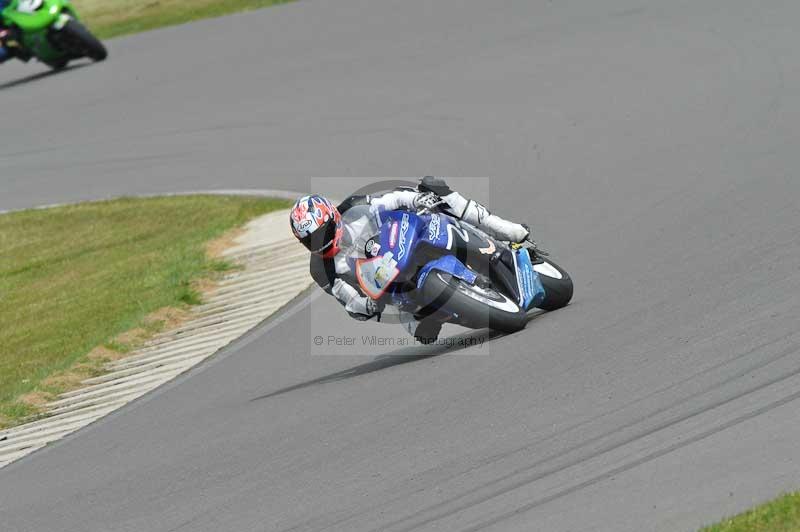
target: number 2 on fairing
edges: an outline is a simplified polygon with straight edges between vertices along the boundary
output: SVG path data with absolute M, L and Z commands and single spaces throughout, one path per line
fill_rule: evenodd
M 447 224 L 448 239 L 446 249 L 448 250 L 452 250 L 454 233 L 458 235 L 465 243 L 469 242 L 469 235 L 466 230 L 459 227 L 452 223 Z

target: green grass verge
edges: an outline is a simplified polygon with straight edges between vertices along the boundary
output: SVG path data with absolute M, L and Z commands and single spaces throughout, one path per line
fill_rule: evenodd
M 87 355 L 94 347 L 107 345 L 119 334 L 144 325 L 151 328 L 158 326 L 146 323 L 145 317 L 157 309 L 197 303 L 199 298 L 191 282 L 229 267 L 206 256 L 205 245 L 212 239 L 258 215 L 290 205 L 286 200 L 241 197 L 187 196 L 140 199 L 130 198 L 0 215 L 0 426 L 15 424 L 34 414 L 36 410 L 19 398 L 32 392 L 50 394 L 60 391 L 46 386 L 47 378 L 87 361 Z
M 734 517 L 726 519 L 717 524 L 702 529 L 701 532 L 800 532 L 800 491 L 784 495 L 774 500 L 758 506 L 748 511 Z
M 240 11 L 251 10 L 289 2 L 290 0 L 156 0 L 152 1 L 132 0 L 73 0 L 81 18 L 99 38 L 106 38 L 144 31 L 160 27 L 180 24 L 200 19 L 215 17 Z

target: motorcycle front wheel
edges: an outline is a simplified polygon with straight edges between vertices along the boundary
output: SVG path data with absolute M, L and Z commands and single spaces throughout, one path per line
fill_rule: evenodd
M 71 54 L 78 57 L 86 56 L 96 62 L 102 61 L 107 58 L 107 51 L 103 43 L 92 34 L 85 26 L 75 19 L 71 19 L 59 30 L 57 39 L 60 46 Z
M 536 307 L 543 310 L 550 311 L 564 307 L 569 303 L 573 295 L 573 282 L 569 274 L 557 264 L 547 257 L 533 258 L 533 268 L 538 274 L 544 288 L 545 294 L 545 299 Z
M 525 311 L 512 299 L 491 287 L 486 287 L 470 284 L 450 274 L 434 270 L 429 273 L 421 290 L 422 297 L 428 306 L 437 309 L 443 309 L 455 315 L 453 322 L 472 329 L 488 328 L 508 333 L 519 331 L 525 327 L 527 320 Z

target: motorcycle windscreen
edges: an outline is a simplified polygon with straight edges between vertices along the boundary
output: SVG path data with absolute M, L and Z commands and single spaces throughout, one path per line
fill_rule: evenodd
M 385 254 L 371 259 L 358 259 L 356 262 L 356 275 L 359 285 L 365 294 L 373 299 L 379 299 L 401 271 L 397 267 L 397 261 L 394 260 L 392 251 Z
M 38 0 L 21 0 L 14 9 L 9 8 L 5 9 L 3 15 L 12 23 L 17 26 L 24 32 L 33 32 L 41 30 L 45 30 L 59 18 L 59 15 L 65 8 L 62 2 L 57 2 Z

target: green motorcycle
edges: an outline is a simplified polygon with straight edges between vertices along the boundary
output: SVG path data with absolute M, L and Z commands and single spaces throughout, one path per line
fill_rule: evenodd
M 11 28 L 16 38 L 15 55 L 26 62 L 33 57 L 55 69 L 64 68 L 70 60 L 87 57 L 95 61 L 103 61 L 107 56 L 107 52 L 103 44 L 79 21 L 76 11 L 68 0 L 12 0 L 1 13 L 4 26 Z M 7 42 L 7 46 L 11 48 L 11 43 Z

